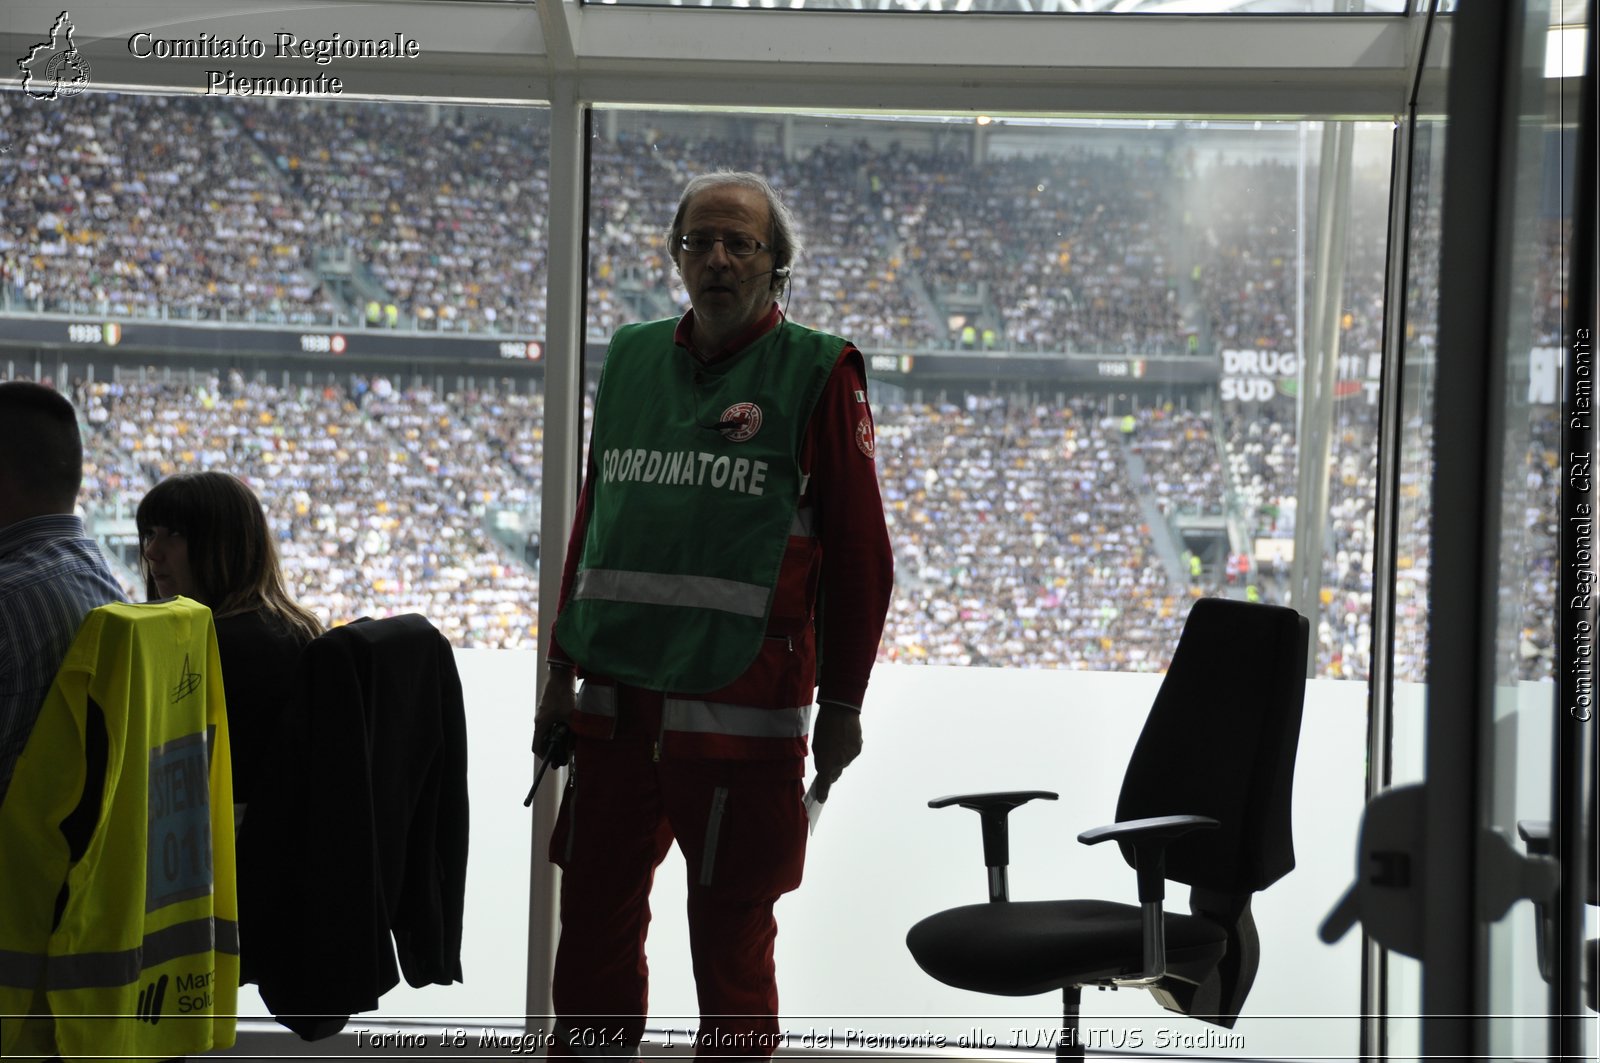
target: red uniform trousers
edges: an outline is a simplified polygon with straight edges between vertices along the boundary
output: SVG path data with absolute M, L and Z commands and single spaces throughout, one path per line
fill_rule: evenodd
M 559 1026 L 551 1057 L 632 1058 L 641 1039 L 648 1010 L 648 970 L 644 946 L 651 914 L 648 900 L 654 874 L 675 838 L 685 858 L 688 882 L 688 924 L 700 1015 L 695 1055 L 764 1060 L 772 1055 L 778 1040 L 774 902 L 800 883 L 807 833 L 802 797 L 803 758 L 771 761 L 672 759 L 669 734 L 660 758 L 659 698 L 640 691 L 620 690 L 616 736 L 611 741 L 579 737 L 551 848 L 551 859 L 562 867 L 561 928 L 552 991 Z

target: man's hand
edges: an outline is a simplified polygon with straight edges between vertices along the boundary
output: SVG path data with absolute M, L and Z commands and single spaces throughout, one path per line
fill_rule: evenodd
M 832 784 L 839 779 L 846 767 L 860 754 L 863 744 L 860 716 L 859 712 L 848 707 L 826 702 L 820 705 L 812 742 L 813 753 L 816 770 L 816 796 L 819 801 L 826 801 Z
M 575 694 L 573 673 L 568 668 L 550 667 L 545 686 L 536 711 L 534 722 L 533 751 L 543 760 L 552 729 L 559 725 L 568 725 L 575 709 Z M 564 756 L 558 763 L 564 763 Z

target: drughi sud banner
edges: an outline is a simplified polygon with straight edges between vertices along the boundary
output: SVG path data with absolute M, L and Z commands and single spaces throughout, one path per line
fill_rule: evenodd
M 1261 403 L 1281 397 L 1293 399 L 1302 389 L 1302 359 L 1297 352 L 1245 349 L 1226 349 L 1222 352 L 1218 394 L 1224 402 Z M 1381 383 L 1382 357 L 1379 353 L 1339 355 L 1335 387 L 1335 399 L 1363 401 L 1371 406 L 1377 403 Z M 1527 402 L 1534 405 L 1550 405 L 1556 403 L 1561 387 L 1561 369 L 1564 353 L 1559 347 L 1534 347 L 1529 354 Z

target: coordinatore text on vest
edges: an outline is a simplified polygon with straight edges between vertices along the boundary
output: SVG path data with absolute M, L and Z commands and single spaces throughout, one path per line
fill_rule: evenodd
M 611 449 L 604 452 L 601 464 L 602 483 L 634 481 L 670 485 L 705 486 L 758 496 L 763 494 L 768 468 L 768 462 L 692 450 L 666 451 L 640 449 Z

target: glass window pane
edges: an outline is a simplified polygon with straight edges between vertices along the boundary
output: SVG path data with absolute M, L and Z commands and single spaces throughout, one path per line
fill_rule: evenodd
M 3 376 L 46 377 L 71 394 L 85 419 L 85 522 L 106 547 L 135 601 L 145 598 L 132 512 L 151 485 L 174 473 L 213 468 L 241 475 L 263 501 L 291 595 L 330 625 L 409 612 L 424 614 L 455 645 L 467 703 L 474 841 L 526 837 L 520 800 L 529 768 L 527 686 L 534 671 L 543 412 L 542 371 L 549 122 L 545 109 L 96 93 L 43 103 L 9 90 L 0 96 L 8 138 L 0 163 L 9 226 L 0 236 L 5 271 L 0 316 Z M 522 1026 L 524 966 L 525 923 L 528 864 L 524 845 L 473 845 L 462 962 L 474 987 L 397 988 L 375 1015 L 401 1024 L 434 1016 L 495 1015 Z M 240 1000 L 246 1015 L 268 1014 L 251 989 Z
M 1066 807 L 1017 816 L 1013 896 L 1054 896 L 1084 871 L 1084 856 L 1059 849 L 1062 825 L 1101 823 L 1157 679 L 1166 664 L 1192 597 L 1210 593 L 1283 602 L 1293 566 L 1296 520 L 1327 524 L 1308 576 L 1323 621 L 1304 771 L 1329 819 L 1310 829 L 1326 841 L 1326 890 L 1264 939 L 1312 938 L 1303 912 L 1326 912 L 1345 880 L 1360 807 L 1370 635 L 1371 541 L 1384 249 L 1392 126 L 1356 125 L 1337 224 L 1345 236 L 1328 320 L 1338 338 L 1330 366 L 1338 395 L 1322 431 L 1333 485 L 1322 511 L 1298 502 L 1302 338 L 1313 326 L 1323 125 L 1245 122 L 1002 120 L 606 110 L 595 113 L 590 193 L 591 363 L 619 321 L 681 313 L 686 303 L 661 237 L 687 178 L 716 168 L 755 169 L 772 179 L 798 216 L 806 243 L 783 308 L 794 320 L 851 337 L 866 353 L 878 432 L 878 467 L 896 555 L 896 594 L 866 710 L 869 752 L 841 784 L 870 815 L 829 814 L 815 838 L 805 886 L 780 906 L 779 961 L 787 1013 L 914 1036 L 926 1021 L 865 1020 L 860 1013 L 957 1016 L 937 1028 L 953 1045 L 977 1025 L 1003 1042 L 1022 1019 L 1050 1022 L 1057 1000 L 1015 1002 L 945 990 L 916 969 L 902 947 L 905 928 L 934 909 L 980 900 L 981 884 L 961 857 L 965 828 L 921 807 L 936 793 L 1060 783 Z M 1328 1015 L 1326 1031 L 1267 1020 L 1251 1028 L 1250 1051 L 1270 1055 L 1341 1042 L 1354 1051 L 1356 1014 L 1359 952 L 1348 948 L 1279 951 L 1274 962 L 1329 965 L 1319 984 L 1349 991 L 1300 1000 L 1286 978 L 1280 998 L 1258 981 L 1260 1014 Z M 657 879 L 651 935 L 653 1029 L 686 1034 L 696 1008 L 675 890 L 682 890 L 682 863 L 670 857 Z M 1107 1009 L 1153 1030 L 1157 1009 L 1139 995 L 1122 993 Z M 906 883 L 881 905 L 858 896 L 863 875 Z M 1081 895 L 1126 895 L 1129 884 L 1110 866 Z M 841 971 L 826 943 L 847 940 L 857 960 Z
M 1434 393 L 1439 367 L 1437 347 L 1440 227 L 1446 142 L 1444 120 L 1435 116 L 1421 116 L 1414 125 L 1412 144 L 1412 174 L 1406 269 L 1405 330 L 1400 344 L 1403 367 L 1400 417 L 1393 636 L 1390 786 L 1420 783 L 1425 776 L 1428 633 L 1432 520 Z M 1421 1050 L 1421 964 L 1414 959 L 1387 951 L 1384 955 L 1386 1034 L 1392 1052 L 1401 1057 L 1415 1057 Z
M 1314 248 L 1320 126 L 1215 122 L 971 122 L 699 115 L 606 111 L 596 118 L 589 339 L 600 344 L 621 321 L 680 312 L 687 305 L 662 241 L 681 184 L 711 141 L 716 166 L 760 169 L 792 196 L 809 241 L 787 308 L 805 323 L 848 336 L 863 348 L 886 401 L 880 402 L 881 470 L 897 536 L 902 579 L 884 650 L 887 660 L 1158 671 L 1194 592 L 1287 597 L 1294 545 L 1300 383 Z M 1319 675 L 1366 679 L 1370 652 L 1371 552 L 1389 126 L 1361 126 L 1345 237 L 1327 547 L 1320 578 Z M 1030 447 L 1020 470 L 1008 471 L 991 451 L 998 440 Z

